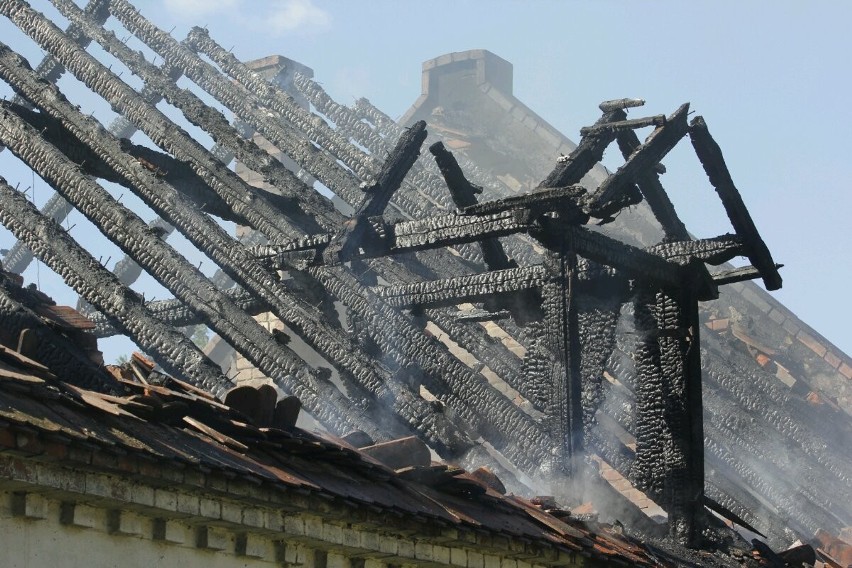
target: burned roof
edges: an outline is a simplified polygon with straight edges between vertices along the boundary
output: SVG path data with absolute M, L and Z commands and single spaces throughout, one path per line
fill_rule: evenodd
M 99 334 L 123 333 L 133 338 L 165 371 L 222 400 L 234 384 L 178 327 L 203 322 L 337 436 L 359 430 L 377 442 L 415 436 L 448 461 L 492 468 L 509 487 L 555 486 L 567 500 L 580 498 L 579 480 L 610 496 L 641 523 L 642 511 L 600 478 L 590 458 L 595 456 L 665 508 L 674 539 L 700 547 L 706 527 L 720 524 L 707 510 L 764 532 L 772 543 L 788 543 L 821 527 L 836 533 L 852 519 L 847 500 L 832 500 L 833 491 L 850 492 L 850 457 L 832 451 L 834 438 L 850 434 L 848 414 L 830 405 L 822 417 L 813 415 L 810 399 L 778 386 L 779 368 L 793 366 L 762 341 L 747 317 L 710 317 L 699 305 L 720 296 L 720 287 L 760 277 L 768 289 L 780 288 L 782 277 L 746 208 L 702 116 L 688 119 L 688 103 L 666 115 L 628 119 L 627 112 L 645 103 L 632 98 L 604 102 L 601 116 L 566 155 L 541 158 L 556 166 L 521 195 L 474 162 L 475 152 L 452 155 L 438 139 L 429 140 L 431 157 L 420 153 L 431 127 L 421 120 L 404 129 L 363 99 L 350 108 L 335 102 L 307 75 L 280 70 L 261 77 L 198 27 L 180 42 L 150 23 L 126 0 L 93 0 L 84 11 L 68 0 L 54 0 L 73 28 L 65 33 L 22 1 L 0 2 L 0 11 L 51 54 L 36 71 L 9 46 L 0 46 L 0 76 L 21 95 L 3 103 L 0 142 L 56 189 L 57 197 L 40 212 L 9 184 L 0 183 L 0 221 L 21 240 L 5 261 L 19 269 L 27 247 L 66 280 L 93 309 L 86 312 Z M 726 209 L 734 233 L 694 240 L 680 221 L 659 180 L 660 160 L 687 137 Z M 129 256 L 112 273 L 54 220 L 71 204 Z M 51 82 L 66 69 L 124 116 L 110 131 L 72 105 Z M 50 368 L 72 384 L 106 392 L 115 387 L 96 369 L 75 375 L 70 347 L 51 334 L 51 351 L 62 355 Z M 614 230 L 621 213 L 643 207 L 662 237 L 648 244 Z M 165 240 L 176 229 L 222 269 L 210 279 Z M 93 40 L 141 79 L 146 87 L 137 92 L 83 48 Z M 174 301 L 147 301 L 128 286 L 143 269 L 175 295 Z M 120 202 L 98 180 L 114 181 L 140 197 L 160 218 L 146 220 Z M 102 27 L 110 17 L 158 54 L 163 64 L 154 65 Z M 161 97 L 217 143 L 208 149 L 156 107 Z M 3 315 L 20 346 L 30 329 L 17 304 L 9 303 Z M 593 169 L 609 144 L 616 143 L 626 162 L 612 174 Z M 234 114 L 234 124 L 176 81 L 183 76 Z M 239 240 L 224 232 L 214 216 L 251 228 Z M 255 187 L 225 166 L 234 158 L 265 187 Z M 287 328 L 271 331 L 252 317 L 268 310 Z M 461 119 L 440 112 L 435 120 L 458 137 Z M 127 139 L 138 126 L 157 148 L 132 143 Z M 506 75 L 480 90 L 496 101 Z M 734 270 L 723 263 L 742 254 L 753 266 Z M 778 439 L 789 460 L 779 463 L 775 450 Z M 726 319 L 732 338 L 715 333 Z M 791 483 L 803 470 L 809 485 Z M 652 131 L 644 141 L 635 133 L 646 126 Z

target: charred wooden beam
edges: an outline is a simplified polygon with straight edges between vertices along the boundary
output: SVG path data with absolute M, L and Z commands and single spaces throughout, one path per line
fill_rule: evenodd
M 602 159 L 605 148 L 615 139 L 615 132 L 609 131 L 604 131 L 593 135 L 583 137 L 580 143 L 569 156 L 558 159 L 556 167 L 539 185 L 539 187 L 562 187 L 576 184 Z M 611 110 L 604 110 L 604 115 L 595 123 L 597 125 L 626 119 L 626 113 L 620 108 L 615 108 Z
M 367 249 L 370 245 L 368 241 L 371 232 L 370 217 L 382 215 L 395 191 L 399 188 L 403 179 L 419 155 L 420 148 L 427 135 L 425 122 L 420 121 L 407 131 L 390 154 L 378 176 L 376 183 L 365 189 L 366 193 L 364 200 L 341 232 L 334 236 L 324 251 L 324 257 L 327 264 L 337 264 L 351 258 L 362 246 Z
M 638 280 L 653 281 L 670 285 L 678 286 L 682 280 L 682 272 L 680 268 L 658 256 L 588 229 L 581 227 L 569 227 L 564 228 L 567 247 L 583 257 L 601 264 L 611 266 Z
M 286 353 L 262 327 L 222 293 L 214 289 L 204 275 L 164 242 L 137 216 L 114 200 L 110 195 L 87 177 L 75 172 L 75 166 L 62 154 L 39 137 L 38 133 L 8 110 L 3 117 L 0 138 L 12 152 L 28 164 L 116 244 L 131 256 L 179 298 L 203 316 L 205 322 L 237 349 L 274 378 L 283 370 L 291 372 L 298 368 L 297 358 L 291 353 Z M 6 61 L 1 54 L 0 61 Z
M 12 272 L 18 274 L 23 273 L 30 264 L 33 258 L 33 255 L 22 241 L 18 239 L 3 259 L 3 267 Z M 42 214 L 57 222 L 63 221 L 70 213 L 74 208 L 58 195 L 53 195 L 45 204 L 41 209 Z
M 461 215 L 450 215 L 438 216 L 421 220 L 404 222 L 386 226 L 385 230 L 390 248 L 385 254 L 392 254 L 396 252 L 406 252 L 446 246 L 462 243 L 476 242 L 485 237 L 498 237 L 528 230 L 531 225 L 524 220 L 519 220 L 512 210 L 499 213 L 479 216 Z
M 602 112 L 606 113 L 614 111 L 643 106 L 647 102 L 643 99 L 627 98 L 623 98 L 619 99 L 616 99 L 604 101 L 599 104 L 599 108 Z
M 171 326 L 179 328 L 204 323 L 204 318 L 180 300 L 175 299 L 171 300 L 148 301 L 145 306 L 159 319 Z M 238 306 L 249 315 L 257 315 L 269 311 L 269 306 L 264 302 L 258 299 L 253 295 L 241 289 L 232 289 L 224 292 Z M 88 318 L 95 323 L 94 334 L 97 338 L 109 337 L 117 334 L 118 330 L 112 326 L 108 318 L 101 313 L 88 314 Z M 117 277 L 121 280 L 121 275 L 114 271 Z
M 572 327 L 576 332 L 576 315 L 572 313 L 571 306 L 574 276 L 573 265 L 568 263 L 572 257 L 563 250 L 549 253 L 545 264 L 547 278 L 541 290 L 545 328 L 554 332 L 546 333 L 544 339 L 536 345 L 541 362 L 538 368 L 542 375 L 536 378 L 544 388 L 545 421 L 554 438 L 550 468 L 556 474 L 569 475 L 578 473 L 575 469 L 581 455 L 583 431 L 579 376 L 575 371 L 579 368 L 578 353 L 574 350 L 577 338 L 569 335 Z
M 689 106 L 687 102 L 677 109 L 666 121 L 664 125 L 658 127 L 648 138 L 615 173 L 608 177 L 596 190 L 591 198 L 590 209 L 593 211 L 602 209 L 617 198 L 621 192 L 626 191 L 635 181 L 636 176 L 641 172 L 650 170 L 670 151 L 688 131 L 687 118 Z
M 318 110 L 328 116 L 344 134 L 349 134 L 375 155 L 383 155 L 391 149 L 386 142 L 402 135 L 404 130 L 383 113 L 365 101 L 358 101 L 353 109 L 335 103 L 315 81 L 296 75 L 295 82 L 301 93 L 305 95 Z M 430 201 L 451 208 L 447 201 L 446 185 L 442 180 L 437 167 L 433 162 L 420 160 L 414 166 L 402 190 L 395 195 L 395 202 L 403 212 L 415 218 L 433 214 L 433 208 L 424 208 L 424 204 Z M 534 250 L 530 243 L 515 239 L 504 242 L 503 246 L 517 262 L 535 263 L 540 261 L 541 255 Z M 460 158 L 465 172 L 469 175 L 473 174 L 477 183 L 483 183 L 487 194 L 496 197 L 495 187 L 499 184 L 469 160 Z M 454 267 L 459 264 L 458 259 L 447 254 L 434 255 L 447 265 L 435 273 L 442 276 L 452 276 L 459 273 Z M 463 258 L 479 262 L 478 255 L 469 255 L 473 247 L 461 245 L 458 249 Z
M 401 307 L 415 305 L 446 306 L 456 305 L 460 303 L 480 301 L 495 294 L 508 293 L 540 287 L 546 278 L 544 266 L 536 266 L 495 271 L 434 281 L 427 281 L 403 285 L 378 287 L 374 292 L 392 306 Z
M 580 131 L 581 136 L 595 135 L 605 131 L 612 131 L 618 133 L 624 131 L 633 130 L 649 126 L 659 127 L 666 123 L 666 119 L 665 115 L 656 115 L 649 117 L 617 121 L 606 123 L 600 123 L 590 127 L 583 127 Z
M 703 117 L 696 117 L 690 122 L 689 133 L 694 149 L 706 172 L 711 183 L 718 193 L 737 235 L 741 237 L 747 250 L 747 255 L 752 264 L 759 269 L 767 290 L 775 290 L 781 287 L 782 281 L 771 255 L 760 235 L 733 181 L 726 165 L 720 148 L 710 134 Z
M 744 253 L 744 242 L 739 236 L 727 234 L 712 238 L 693 240 L 664 242 L 645 249 L 649 252 L 667 260 L 683 266 L 693 265 L 696 261 L 712 265 L 720 265 Z
M 663 187 L 656 172 L 650 170 L 646 170 L 636 174 L 634 179 L 641 193 L 655 217 L 662 227 L 667 240 L 688 240 L 690 236 Z M 629 159 L 642 145 L 636 133 L 632 130 L 617 132 L 616 138 L 617 143 L 625 160 Z
M 196 385 L 218 396 L 223 396 L 230 384 L 215 365 L 206 358 L 191 341 L 178 331 L 165 325 L 150 313 L 136 293 L 125 287 L 70 237 L 58 224 L 42 216 L 28 200 L 2 180 L 0 184 L 0 222 L 21 240 L 49 267 L 65 279 L 76 292 L 85 297 L 101 311 L 113 317 L 113 323 L 147 352 L 152 354 L 169 373 L 185 377 Z
M 762 277 L 760 270 L 753 266 L 746 266 L 744 267 L 721 271 L 712 274 L 712 277 L 719 286 L 727 284 L 751 280 Z M 775 264 L 776 269 L 782 268 L 784 264 Z
M 435 158 L 436 163 L 442 174 L 454 203 L 460 211 L 478 204 L 476 195 L 482 193 L 482 188 L 469 182 L 466 178 L 453 154 L 446 150 L 442 142 L 437 142 L 428 148 Z M 479 244 L 488 270 L 503 270 L 517 267 L 517 264 L 508 258 L 499 240 L 495 239 L 483 239 Z
M 392 224 L 382 224 L 379 228 L 389 246 L 383 251 L 377 247 L 359 256 L 366 257 L 394 254 L 477 241 L 483 238 L 507 235 L 520 232 L 530 232 L 546 246 L 556 247 L 562 237 L 570 239 L 572 249 L 587 259 L 622 270 L 632 277 L 653 281 L 676 287 L 682 282 L 681 266 L 677 263 L 586 228 L 562 224 L 557 220 L 539 219 L 540 227 L 518 217 L 513 210 L 504 210 L 498 213 L 478 215 L 449 215 Z M 275 267 L 286 268 L 288 262 L 303 262 L 305 266 L 320 264 L 321 258 L 309 249 L 321 249 L 328 239 L 316 237 L 305 241 L 294 241 L 284 245 L 270 245 L 261 251 L 276 260 Z M 693 246 L 697 255 L 702 246 L 715 253 L 717 247 L 724 247 L 729 241 L 703 241 Z M 292 255 L 299 251 L 310 251 L 303 255 Z M 687 249 L 693 245 L 684 244 Z
M 529 210 L 530 212 L 527 216 L 531 218 L 550 211 L 556 211 L 561 214 L 565 223 L 578 224 L 583 224 L 588 221 L 588 217 L 576 203 L 586 195 L 586 190 L 581 186 L 566 186 L 540 189 L 529 193 L 476 204 L 465 208 L 462 213 L 466 215 L 487 215 L 512 210 Z

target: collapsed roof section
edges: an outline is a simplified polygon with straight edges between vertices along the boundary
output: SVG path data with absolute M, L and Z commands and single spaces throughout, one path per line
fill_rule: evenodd
M 0 46 L 0 75 L 23 99 L 4 103 L 0 142 L 27 164 L 139 265 L 176 296 L 171 302 L 146 302 L 127 286 L 138 272 L 110 273 L 50 217 L 56 210 L 38 212 L 15 189 L 0 183 L 0 221 L 97 310 L 98 330 L 126 333 L 168 371 L 221 398 L 233 385 L 175 326 L 202 321 L 335 434 L 362 431 L 374 441 L 416 435 L 447 460 L 492 467 L 512 488 L 544 484 L 566 500 L 593 491 L 613 499 L 641 526 L 643 513 L 593 474 L 586 483 L 586 458 L 593 453 L 667 509 L 672 533 L 683 542 L 697 544 L 709 519 L 701 505 L 763 531 L 776 542 L 850 524 L 849 502 L 827 499 L 836 487 L 849 491 L 850 459 L 827 450 L 831 433 L 749 359 L 712 347 L 701 360 L 698 301 L 716 297 L 721 284 L 762 276 L 768 288 L 781 286 L 777 270 L 746 211 L 702 118 L 688 123 L 686 104 L 671 115 L 626 120 L 632 99 L 602 104 L 603 116 L 533 192 L 517 196 L 470 159 L 457 161 L 440 143 L 429 146 L 436 161 L 417 159 L 427 134 L 423 121 L 404 130 L 363 99 L 352 108 L 335 103 L 306 75 L 287 76 L 301 100 L 252 71 L 197 27 L 181 43 L 155 27 L 124 0 L 92 1 L 84 11 L 68 0 L 53 1 L 74 28 L 65 34 L 24 2 L 5 0 L 0 11 L 52 55 L 50 80 L 65 69 L 102 97 L 159 147 L 146 149 L 124 139 L 82 114 L 8 46 Z M 689 237 L 658 182 L 658 161 L 687 134 L 729 213 L 736 234 L 696 241 Z M 645 200 L 667 239 L 640 247 L 586 225 L 592 218 L 606 225 L 623 207 Z M 778 433 L 785 447 L 816 466 L 807 471 L 817 490 L 790 492 L 793 464 L 776 465 L 764 448 L 763 427 Z M 173 227 L 215 262 L 225 276 L 210 280 L 164 240 Z M 162 220 L 147 222 L 105 191 L 93 177 L 119 182 L 141 198 Z M 138 93 L 82 48 L 92 39 L 145 82 Z M 612 141 L 617 141 L 627 161 L 615 174 L 599 176 L 591 190 L 580 185 Z M 161 57 L 164 64 L 155 67 L 102 27 L 111 16 Z M 209 151 L 155 107 L 160 95 L 218 145 Z M 183 75 L 234 114 L 238 128 L 175 81 Z M 231 155 L 264 180 L 269 190 L 256 188 L 225 167 Z M 260 236 L 237 240 L 223 231 L 210 214 L 251 227 Z M 711 273 L 707 270 L 739 254 L 752 259 L 752 269 Z M 271 333 L 251 316 L 267 309 L 288 328 Z M 316 179 L 354 212 L 347 216 L 311 186 Z M 268 153 L 270 147 L 287 155 L 296 173 Z M 642 143 L 634 129 L 653 125 L 654 132 Z M 760 425 L 739 428 L 758 407 Z M 848 433 L 848 416 L 840 413 L 831 417 Z M 337 315 L 335 301 L 346 307 L 346 326 Z M 334 375 L 304 352 L 308 350 L 334 369 Z M 769 383 L 760 397 L 751 392 L 760 381 Z M 785 413 L 789 407 L 801 413 L 793 421 Z M 705 484 L 704 451 L 711 467 Z

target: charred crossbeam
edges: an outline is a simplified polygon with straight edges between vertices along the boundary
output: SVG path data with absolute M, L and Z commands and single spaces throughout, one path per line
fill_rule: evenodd
M 578 204 L 586 195 L 586 190 L 581 186 L 569 186 L 565 187 L 546 188 L 523 194 L 477 204 L 466 207 L 461 212 L 466 215 L 487 215 L 512 210 L 530 213 L 523 213 L 526 217 L 533 218 L 550 211 L 557 211 L 561 214 L 561 218 L 565 223 L 582 224 L 589 220 Z
M 666 123 L 666 119 L 665 115 L 655 115 L 655 116 L 597 124 L 594 126 L 581 128 L 580 132 L 581 136 L 593 135 L 606 131 L 611 131 L 619 133 L 623 131 L 637 129 L 649 126 L 659 127 Z
M 683 266 L 693 265 L 696 260 L 711 265 L 720 265 L 744 253 L 744 242 L 739 236 L 727 234 L 712 238 L 669 242 L 664 242 L 645 249 L 649 252 Z
M 712 277 L 719 286 L 727 284 L 751 280 L 762 277 L 760 270 L 753 266 L 748 266 L 712 273 Z M 776 269 L 782 268 L 783 264 L 775 264 Z
M 391 306 L 401 307 L 414 305 L 449 306 L 467 302 L 481 301 L 495 294 L 510 293 L 540 287 L 547 275 L 544 266 L 536 266 L 487 272 L 486 273 L 404 285 L 379 287 L 375 289 L 376 294 L 381 297 Z
M 446 150 L 442 142 L 437 142 L 429 147 L 442 174 L 454 203 L 460 211 L 478 204 L 476 195 L 482 193 L 482 188 L 471 183 L 466 178 L 453 154 Z M 498 239 L 482 239 L 479 244 L 488 270 L 503 270 L 517 267 L 517 263 L 510 261 Z

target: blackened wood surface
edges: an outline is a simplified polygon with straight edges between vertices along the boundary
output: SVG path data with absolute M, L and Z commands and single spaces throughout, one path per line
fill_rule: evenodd
M 718 193 L 736 233 L 744 239 L 749 252 L 747 256 L 755 267 L 759 269 L 767 290 L 775 290 L 781 287 L 782 281 L 769 250 L 760 236 L 725 163 L 721 150 L 710 134 L 703 117 L 698 116 L 690 122 L 689 133 L 691 142 L 712 184 Z

